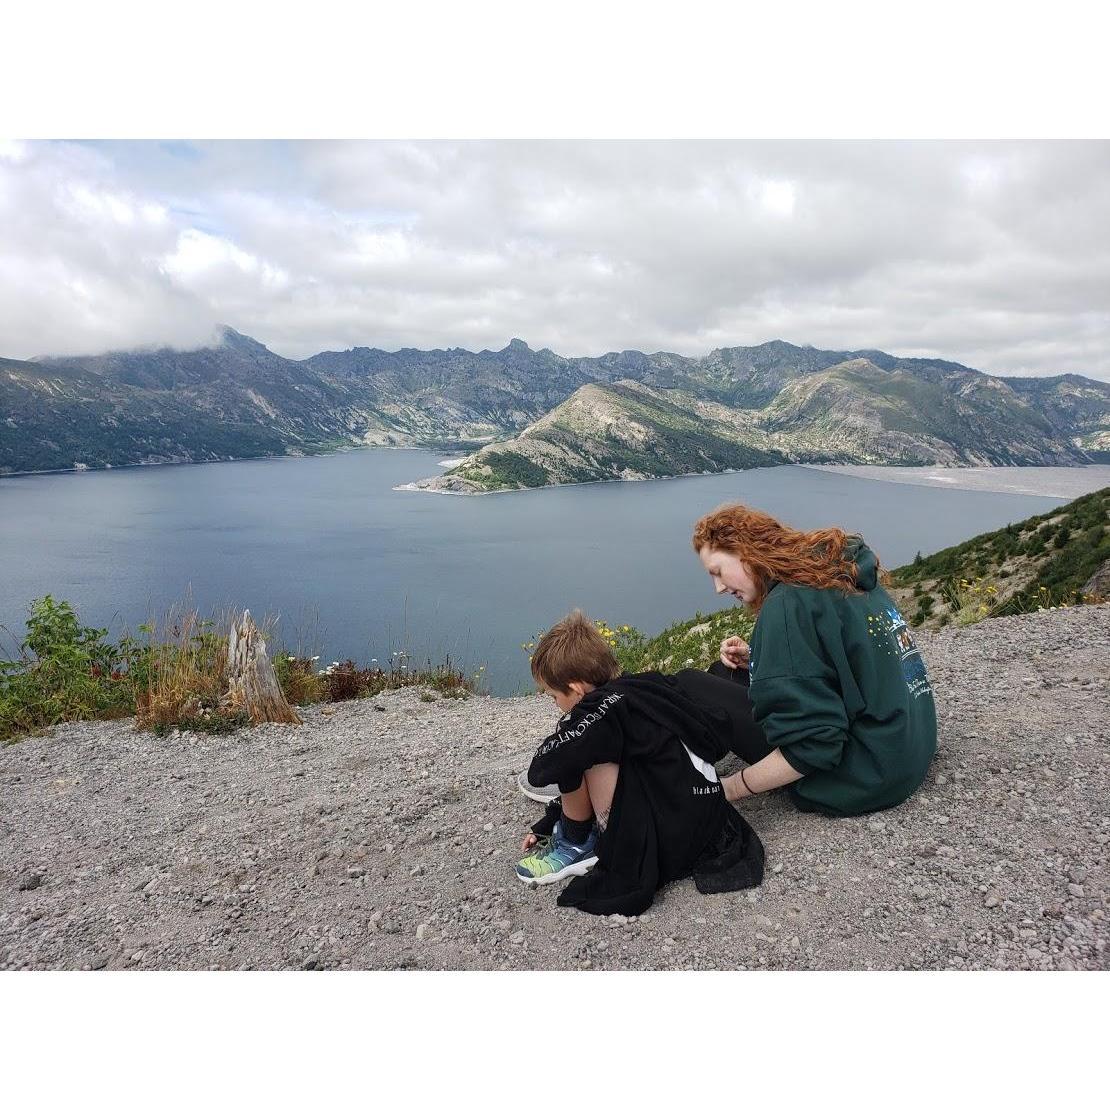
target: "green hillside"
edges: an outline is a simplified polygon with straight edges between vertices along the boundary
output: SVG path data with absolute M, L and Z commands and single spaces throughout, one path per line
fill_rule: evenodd
M 787 359 L 746 390 L 719 367 L 636 380 L 587 384 L 511 439 L 490 443 L 447 472 L 416 483 L 417 488 L 466 493 L 617 479 L 640 479 L 777 465 L 790 462 L 965 466 L 1000 465 L 1075 465 L 1087 462 L 1110 427 L 1110 384 L 1056 379 L 1038 393 L 1019 393 L 1002 379 L 950 365 L 944 367 L 904 365 L 885 356 L 881 366 L 865 357 L 797 373 Z M 777 384 L 778 390 L 763 406 L 739 407 L 733 399 L 762 397 Z
M 954 620 L 965 623 L 983 616 L 1003 616 L 1052 606 L 1075 604 L 1093 600 L 1083 589 L 1094 574 L 1110 560 L 1110 486 L 1044 513 L 914 560 L 892 572 L 892 592 L 913 624 L 936 627 Z
M 656 670 L 669 673 L 689 667 L 704 669 L 718 659 L 721 640 L 736 634 L 750 641 L 754 623 L 752 616 L 739 605 L 707 615 L 698 613 L 691 619 L 671 625 L 646 643 L 633 670 Z

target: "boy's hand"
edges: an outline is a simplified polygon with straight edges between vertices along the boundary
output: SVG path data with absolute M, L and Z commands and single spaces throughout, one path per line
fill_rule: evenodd
M 747 641 L 738 636 L 731 636 L 722 641 L 720 647 L 720 659 L 723 664 L 731 669 L 736 669 L 740 667 L 747 668 L 750 661 L 750 647 Z
M 538 838 L 536 834 L 530 831 L 524 838 L 521 845 L 521 852 L 526 853 L 532 849 L 538 842 Z

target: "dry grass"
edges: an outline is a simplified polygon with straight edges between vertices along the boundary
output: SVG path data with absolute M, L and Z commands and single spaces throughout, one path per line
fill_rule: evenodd
M 183 722 L 219 716 L 221 699 L 227 690 L 227 639 L 232 617 L 228 611 L 213 619 L 202 619 L 197 610 L 180 603 L 171 608 L 160 621 L 153 621 L 141 627 L 150 640 L 145 682 L 136 686 L 136 722 L 138 727 L 157 729 L 178 726 Z
M 249 725 L 249 718 L 229 700 L 228 636 L 241 611 L 229 607 L 206 620 L 187 598 L 114 643 L 107 641 L 107 629 L 82 627 L 72 606 L 48 596 L 33 603 L 26 639 L 15 639 L 15 657 L 0 656 L 0 743 L 65 720 L 104 719 L 135 715 L 136 727 L 160 734 L 172 729 L 224 733 Z M 412 666 L 406 652 L 394 652 L 389 669 L 360 667 L 350 660 L 317 670 L 318 658 L 278 650 L 271 658 L 279 684 L 290 704 L 299 705 L 372 696 L 385 690 L 420 685 L 445 697 L 465 697 L 479 689 L 484 666 L 468 676 L 447 660 L 440 665 Z M 276 617 L 266 616 L 258 628 L 268 645 L 275 641 Z

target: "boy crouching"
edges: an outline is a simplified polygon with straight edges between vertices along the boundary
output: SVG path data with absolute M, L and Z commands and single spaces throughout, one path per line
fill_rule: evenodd
M 713 764 L 727 754 L 731 725 L 720 711 L 693 703 L 671 677 L 655 672 L 626 675 L 603 637 L 583 614 L 577 610 L 551 628 L 538 642 L 531 664 L 534 678 L 564 714 L 553 734 L 542 742 L 526 774 L 533 788 L 558 783 L 560 794 L 521 845 L 527 854 L 516 867 L 519 879 L 534 886 L 572 878 L 557 903 L 597 914 L 637 915 L 649 906 L 661 885 L 693 874 L 701 892 L 742 889 L 762 882 L 763 847 L 751 827 L 726 801 Z

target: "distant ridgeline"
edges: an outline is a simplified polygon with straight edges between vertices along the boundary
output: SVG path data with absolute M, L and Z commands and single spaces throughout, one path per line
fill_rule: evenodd
M 936 627 L 952 622 L 971 623 L 983 617 L 1010 615 L 1044 608 L 1110 599 L 1110 486 L 1044 513 L 942 550 L 892 571 L 893 594 L 912 624 Z
M 565 358 L 514 339 L 503 351 L 351 349 L 290 361 L 228 327 L 214 347 L 191 351 L 141 350 L 78 358 L 0 359 L 0 474 L 75 468 L 309 454 L 355 446 L 411 446 L 471 454 L 460 466 L 419 484 L 424 488 L 474 492 L 618 478 L 639 479 L 797 462 L 920 465 L 1072 465 L 1110 461 L 1110 384 L 1071 374 L 1045 378 L 1001 378 L 941 360 L 897 358 L 877 350 L 828 352 L 781 342 L 716 350 L 701 358 L 627 351 L 593 358 Z

